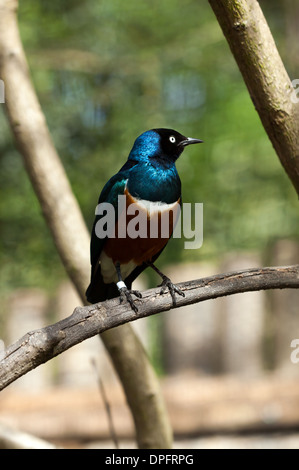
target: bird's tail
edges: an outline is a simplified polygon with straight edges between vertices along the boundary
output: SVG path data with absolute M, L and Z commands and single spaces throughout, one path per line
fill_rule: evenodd
M 106 300 L 114 298 L 119 296 L 119 292 L 117 287 L 115 283 L 105 284 L 102 277 L 100 269 L 98 269 L 93 275 L 89 286 L 86 291 L 86 297 L 88 302 L 92 304 Z
M 117 287 L 115 283 L 107 284 L 104 283 L 99 269 L 92 278 L 89 286 L 86 291 L 86 297 L 88 302 L 92 304 L 113 298 L 118 296 L 119 294 Z

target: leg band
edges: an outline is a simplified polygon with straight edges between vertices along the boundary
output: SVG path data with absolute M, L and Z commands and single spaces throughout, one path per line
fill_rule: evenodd
M 126 288 L 126 284 L 122 281 L 120 281 L 116 283 L 117 286 L 119 290 L 122 288 Z

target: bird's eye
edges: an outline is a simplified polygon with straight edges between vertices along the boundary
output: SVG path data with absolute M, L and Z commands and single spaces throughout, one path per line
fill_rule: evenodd
M 174 136 L 170 136 L 169 139 L 171 143 L 175 143 L 176 142 L 176 138 Z

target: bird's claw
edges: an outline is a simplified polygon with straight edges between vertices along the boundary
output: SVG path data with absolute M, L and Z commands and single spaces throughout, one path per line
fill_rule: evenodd
M 174 284 L 172 282 L 167 276 L 164 276 L 163 279 L 162 283 L 158 286 L 161 287 L 160 294 L 164 294 L 167 290 L 170 292 L 173 302 L 174 305 L 176 305 L 176 301 L 175 294 L 176 293 L 182 296 L 182 297 L 186 297 L 185 296 L 184 292 L 180 289 Z
M 139 291 L 135 290 L 130 290 L 126 287 L 122 287 L 120 290 L 120 303 L 121 303 L 125 300 L 129 303 L 133 311 L 136 313 L 138 312 L 138 309 L 136 305 L 132 296 L 132 294 L 136 296 L 138 298 L 142 298 L 142 294 Z

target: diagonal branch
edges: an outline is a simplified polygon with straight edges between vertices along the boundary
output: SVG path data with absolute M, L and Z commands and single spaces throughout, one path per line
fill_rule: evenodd
M 89 259 L 89 235 L 79 207 L 51 138 L 45 119 L 32 84 L 28 67 L 19 32 L 16 15 L 18 4 L 18 0 L 0 0 L 0 76 L 5 84 L 5 100 L 7 115 L 17 145 L 23 158 L 26 169 L 38 198 L 45 218 L 65 268 L 81 297 L 85 303 L 85 291 L 89 281 L 90 266 Z M 158 378 L 139 339 L 129 324 L 104 333 L 101 337 L 122 383 L 135 424 L 138 447 L 170 448 L 172 440 L 172 433 Z M 25 364 L 20 364 L 21 370 Z
M 170 310 L 173 306 L 170 294 L 160 295 L 160 289 L 151 289 L 144 292 L 142 300 L 138 300 L 138 313 L 134 312 L 126 303 L 120 303 L 118 298 L 110 300 L 97 304 L 84 307 L 77 307 L 70 316 L 52 325 L 28 333 L 6 349 L 4 358 L 0 363 L 0 391 L 26 373 L 86 339 L 125 323 L 161 312 Z M 179 288 L 185 293 L 185 297 L 177 296 L 176 308 L 228 295 L 245 292 L 271 289 L 294 288 L 299 288 L 299 265 L 283 267 L 269 267 L 257 269 L 250 269 L 222 274 L 178 284 Z
M 257 0 L 208 0 L 216 16 L 225 36 L 244 79 L 254 105 L 259 115 L 263 125 L 284 168 L 299 195 L 299 105 L 292 101 L 293 90 L 291 82 L 277 49 L 269 27 Z

